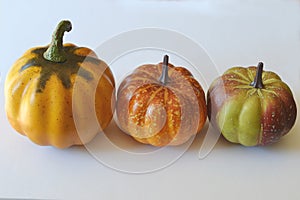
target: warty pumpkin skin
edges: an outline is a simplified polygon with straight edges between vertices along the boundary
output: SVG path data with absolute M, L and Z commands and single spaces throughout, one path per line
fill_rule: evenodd
M 165 56 L 164 63 L 143 65 L 134 70 L 134 72 L 125 78 L 120 85 L 117 95 L 117 101 L 116 108 L 118 124 L 121 129 L 138 141 L 145 144 L 150 144 L 154 146 L 179 145 L 184 143 L 203 128 L 207 117 L 205 95 L 201 86 L 187 69 L 180 67 L 176 67 L 168 63 L 168 56 Z
M 108 125 L 112 118 L 114 98 L 114 78 L 109 68 L 104 62 L 97 58 L 96 54 L 90 48 L 78 47 L 72 44 L 62 44 L 62 39 L 64 32 L 72 30 L 70 21 L 61 21 L 53 35 L 51 46 L 32 48 L 25 52 L 23 56 L 16 61 L 7 75 L 5 83 L 5 107 L 8 119 L 13 128 L 18 132 L 29 137 L 35 143 L 41 145 L 50 145 L 60 148 L 65 148 L 74 145 L 81 145 L 90 141 L 96 134 L 104 129 Z M 78 116 L 77 120 L 81 127 L 86 127 L 86 131 L 81 131 L 80 137 L 74 122 L 74 109 L 80 110 L 82 116 Z M 101 129 L 95 125 L 92 119 L 94 110 L 96 111 L 96 117 Z

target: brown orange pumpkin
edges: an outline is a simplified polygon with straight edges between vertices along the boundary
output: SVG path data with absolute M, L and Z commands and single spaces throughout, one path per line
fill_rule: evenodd
M 150 144 L 154 146 L 177 145 L 184 143 L 192 136 L 199 132 L 203 127 L 207 117 L 207 112 L 206 108 L 205 95 L 201 86 L 187 69 L 180 67 L 175 67 L 168 62 L 168 56 L 166 55 L 163 62 L 155 65 L 151 64 L 143 65 L 134 70 L 134 72 L 125 78 L 118 89 L 116 110 L 117 112 L 117 121 L 120 128 L 125 132 L 141 143 Z

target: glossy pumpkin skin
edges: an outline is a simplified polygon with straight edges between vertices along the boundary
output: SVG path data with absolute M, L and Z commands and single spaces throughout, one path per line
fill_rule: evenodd
M 235 143 L 239 143 L 245 146 L 265 145 L 275 143 L 283 136 L 288 133 L 293 126 L 296 118 L 297 110 L 293 95 L 288 85 L 283 82 L 277 74 L 267 71 L 262 71 L 262 88 L 257 88 L 252 85 L 257 73 L 257 67 L 252 66 L 247 68 L 241 67 L 235 67 L 228 70 L 220 77 L 215 80 L 211 85 L 208 92 L 208 115 L 211 122 L 223 135 L 229 141 Z
M 74 145 L 81 145 L 90 141 L 97 133 L 101 131 L 108 125 L 111 120 L 113 111 L 112 102 L 114 99 L 114 78 L 109 68 L 103 61 L 99 60 L 93 51 L 84 47 L 78 47 L 72 44 L 66 44 L 62 46 L 66 59 L 64 62 L 51 62 L 42 56 L 49 46 L 33 48 L 29 50 L 20 58 L 13 65 L 6 78 L 5 87 L 5 107 L 8 119 L 13 128 L 18 132 L 29 137 L 35 143 L 41 145 L 51 145 L 60 148 L 65 148 Z M 81 124 L 81 127 L 85 127 L 86 131 L 80 133 L 80 137 L 76 128 L 74 120 L 74 110 L 80 109 L 81 116 L 77 116 L 77 122 Z M 100 129 L 95 125 L 92 116 L 95 108 L 97 120 L 100 126 Z M 92 103 L 87 99 L 92 99 L 95 98 Z
M 125 78 L 121 84 L 118 90 L 116 111 L 117 111 L 118 124 L 121 129 L 138 141 L 145 144 L 150 144 L 154 146 L 179 145 L 187 141 L 193 135 L 199 132 L 204 125 L 207 115 L 205 95 L 199 83 L 195 80 L 190 72 L 186 69 L 182 67 L 175 67 L 171 64 L 168 64 L 168 83 L 162 84 L 159 80 L 162 73 L 162 63 L 155 65 L 150 64 L 141 66 L 134 70 L 134 72 Z

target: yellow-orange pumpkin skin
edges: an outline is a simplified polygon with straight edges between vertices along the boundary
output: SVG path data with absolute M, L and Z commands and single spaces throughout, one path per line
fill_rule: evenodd
M 66 61 L 60 62 L 53 62 L 45 59 L 43 55 L 50 46 L 29 49 L 23 56 L 16 61 L 7 75 L 5 83 L 5 108 L 8 119 L 13 128 L 18 132 L 26 136 L 35 143 L 41 145 L 50 145 L 59 148 L 65 148 L 75 145 L 87 144 L 96 134 L 104 129 L 108 125 L 112 118 L 113 108 L 114 96 L 114 78 L 109 68 L 104 62 L 97 58 L 96 54 L 90 49 L 83 47 L 78 47 L 72 44 L 66 44 L 60 47 L 64 52 Z M 85 126 L 86 130 L 78 133 L 74 117 L 74 110 L 80 110 L 79 113 L 83 116 L 77 116 L 77 121 L 80 125 L 81 129 Z M 95 112 L 98 126 L 94 124 L 92 112 Z M 94 100 L 92 105 L 91 100 Z
M 207 117 L 205 95 L 201 86 L 187 69 L 182 67 L 175 67 L 171 64 L 167 64 L 168 72 L 168 80 L 166 84 L 162 84 L 159 80 L 163 70 L 163 62 L 156 65 L 149 64 L 140 66 L 131 74 L 125 78 L 118 89 L 116 109 L 118 122 L 119 127 L 125 132 L 141 143 L 148 144 L 159 147 L 169 145 L 179 145 L 184 143 L 203 128 Z

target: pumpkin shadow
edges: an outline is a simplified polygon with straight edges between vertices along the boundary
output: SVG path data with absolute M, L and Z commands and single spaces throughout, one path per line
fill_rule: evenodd
M 188 150 L 190 152 L 196 153 L 198 154 L 202 146 L 204 141 L 207 136 L 207 134 L 211 134 L 208 131 L 210 124 L 209 126 L 209 122 L 206 122 L 205 126 L 203 128 L 195 137 L 193 142 Z M 226 140 L 222 135 L 220 135 L 215 144 L 211 148 L 210 152 L 206 155 L 208 156 L 215 149 L 220 149 L 231 148 L 237 145 L 236 144 L 231 143 Z M 212 130 L 215 131 L 217 130 Z
M 116 151 L 116 148 L 122 151 L 126 151 L 132 153 L 150 153 L 161 150 L 164 148 L 173 149 L 177 152 L 182 151 L 182 155 L 190 151 L 198 151 L 200 146 L 199 146 L 202 142 L 204 138 L 207 127 L 206 124 L 201 132 L 197 134 L 185 143 L 181 145 L 175 146 L 156 147 L 148 144 L 144 144 L 137 141 L 131 136 L 122 131 L 117 125 L 115 121 L 113 120 L 106 129 L 105 129 L 103 133 L 100 133 L 89 143 L 86 146 L 88 150 L 90 149 L 95 152 L 102 151 Z M 103 142 L 104 139 L 107 142 Z
M 206 123 L 202 130 L 191 139 L 188 147 L 184 148 L 183 149 L 181 145 L 177 146 L 159 147 L 155 147 L 151 145 L 141 143 L 137 141 L 127 134 L 122 131 L 117 125 L 113 119 L 110 124 L 103 133 L 99 133 L 90 143 L 86 145 L 87 150 L 92 149 L 92 151 L 100 152 L 107 152 L 116 151 L 116 148 L 122 151 L 125 151 L 133 153 L 151 153 L 160 150 L 161 148 L 165 148 L 174 149 L 174 151 L 180 150 L 180 148 L 185 151 L 181 154 L 190 154 L 194 155 L 198 157 L 201 148 L 203 144 L 204 140 L 208 133 L 209 122 Z M 239 144 L 235 144 L 228 141 L 221 135 L 215 145 L 211 149 L 205 157 L 210 156 L 211 153 L 221 151 L 229 151 L 233 149 L 240 151 L 251 152 L 255 152 L 259 154 L 264 152 L 267 153 L 291 153 L 300 151 L 300 124 L 296 123 L 295 127 L 291 131 L 288 135 L 284 136 L 280 141 L 271 145 L 263 146 L 246 147 Z M 106 140 L 106 144 L 103 143 L 103 140 Z M 78 149 L 79 147 L 72 147 Z
M 94 149 L 97 145 L 100 151 L 105 151 L 101 144 L 100 140 L 106 139 L 114 146 L 122 150 L 130 152 L 139 153 L 150 153 L 154 151 L 158 150 L 162 148 L 171 148 L 175 149 L 181 147 L 181 145 L 177 146 L 157 147 L 148 144 L 144 144 L 137 141 L 131 136 L 122 131 L 117 125 L 114 119 L 103 132 L 98 134 L 88 145 L 91 143 L 96 143 L 92 145 Z M 205 138 L 209 125 L 208 121 L 204 126 L 202 130 L 189 140 L 186 142 L 191 144 L 189 146 L 186 150 L 186 153 L 191 152 L 195 153 L 196 152 L 198 153 Z M 211 151 L 215 148 L 220 149 L 224 148 L 228 148 L 236 146 L 238 144 L 233 144 L 228 142 L 221 134 L 216 144 Z M 106 150 L 110 152 L 110 148 L 107 148 Z M 99 145 L 95 144 L 98 143 Z
M 90 143 L 86 145 L 86 146 L 88 150 L 91 146 L 92 147 L 94 151 L 115 151 L 116 149 L 129 152 L 136 153 L 147 153 L 155 151 L 161 148 L 149 145 L 143 144 L 137 141 L 132 137 L 124 132 L 119 128 L 114 120 L 112 120 L 108 127 L 104 130 L 104 132 L 98 134 Z
M 120 130 L 115 122 L 111 122 L 104 132 L 97 135 L 89 144 L 85 145 L 88 152 L 97 160 L 101 163 L 110 168 L 119 171 L 133 173 L 145 173 L 157 171 L 165 168 L 169 166 L 175 162 L 179 159 L 185 154 L 189 147 L 192 141 L 188 141 L 188 142 L 182 145 L 177 146 L 155 147 L 151 145 L 141 143 L 135 140 L 130 136 L 126 134 L 121 130 Z
M 228 152 L 232 149 L 243 152 L 248 153 L 252 152 L 260 154 L 260 153 L 283 154 L 288 154 L 300 151 L 300 124 L 296 122 L 295 126 L 286 136 L 282 137 L 280 141 L 276 143 L 264 146 L 257 146 L 249 147 L 243 146 L 239 144 L 232 143 L 228 141 L 227 141 L 221 134 L 216 143 L 211 149 L 211 150 L 204 158 L 208 156 L 210 156 L 211 153 L 215 151 L 228 151 Z M 187 152 L 187 153 L 191 153 L 199 155 L 200 150 L 203 144 L 205 137 L 209 134 L 207 130 L 208 130 L 209 123 L 206 123 L 206 124 L 201 132 L 196 135 L 193 142 Z

